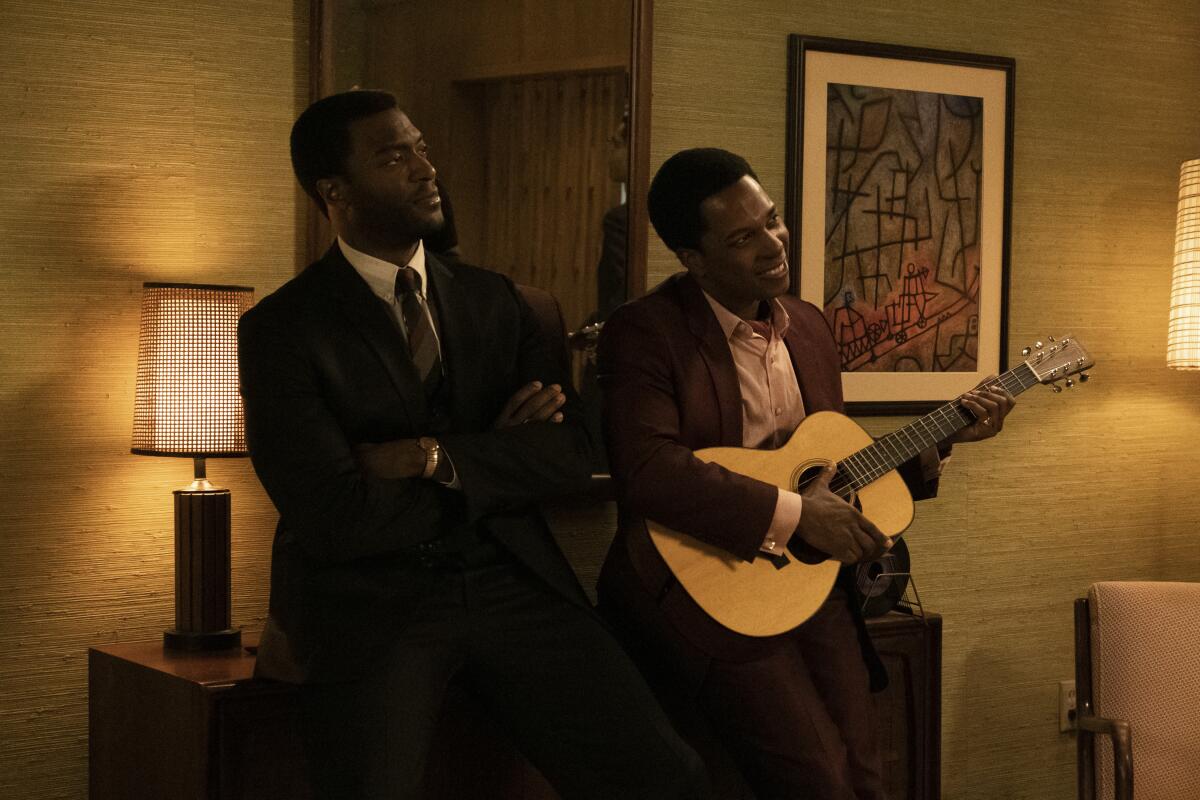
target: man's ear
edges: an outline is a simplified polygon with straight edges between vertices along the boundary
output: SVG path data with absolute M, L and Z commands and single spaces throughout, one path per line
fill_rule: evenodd
M 316 189 L 318 193 L 325 202 L 327 206 L 340 206 L 345 202 L 346 196 L 346 188 L 343 181 L 339 178 L 335 177 L 319 179 L 316 183 Z
M 697 278 L 702 278 L 705 273 L 705 264 L 702 254 L 697 250 L 690 248 L 679 248 L 674 252 L 677 258 L 687 271 Z

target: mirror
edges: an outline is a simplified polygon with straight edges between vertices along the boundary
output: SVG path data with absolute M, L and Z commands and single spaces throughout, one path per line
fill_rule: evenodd
M 644 201 L 647 179 L 650 0 L 312 0 L 312 89 L 314 98 L 359 86 L 392 91 L 429 144 L 453 221 L 449 236 L 426 247 L 450 249 L 451 256 L 507 274 L 515 281 L 550 291 L 558 300 L 574 345 L 582 354 L 594 339 L 595 326 L 619 303 L 644 291 L 646 238 Z M 310 260 L 320 256 L 332 238 L 320 214 L 310 207 L 308 245 Z M 576 356 L 576 380 L 588 400 L 587 357 Z

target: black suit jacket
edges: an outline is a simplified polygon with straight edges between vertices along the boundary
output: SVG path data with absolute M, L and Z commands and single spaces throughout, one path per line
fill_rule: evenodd
M 260 646 L 258 672 L 268 677 L 299 682 L 352 679 L 399 631 L 438 575 L 413 563 L 412 545 L 473 526 L 492 535 L 558 593 L 587 607 L 587 599 L 534 504 L 542 496 L 581 489 L 588 482 L 591 447 L 569 379 L 510 279 L 465 264 L 446 264 L 427 252 L 426 263 L 450 392 L 450 429 L 434 431 L 424 391 L 395 320 L 334 244 L 327 254 L 244 315 L 239 328 L 239 353 L 249 449 L 255 470 L 280 514 L 273 548 L 269 616 Z M 454 465 L 462 490 L 419 479 L 381 480 L 360 472 L 351 453 L 353 445 L 435 434 Z M 491 430 L 493 421 L 516 388 L 534 379 L 562 384 L 568 396 L 562 424 L 538 423 Z

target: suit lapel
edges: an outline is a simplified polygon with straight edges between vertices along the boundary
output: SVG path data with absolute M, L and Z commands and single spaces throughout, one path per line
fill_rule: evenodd
M 680 279 L 681 302 L 690 330 L 698 338 L 698 350 L 709 371 L 717 401 L 720 426 L 720 440 L 723 445 L 741 447 L 743 443 L 742 402 L 736 369 L 728 343 L 718 322 L 701 289 L 688 274 Z
M 329 291 L 349 324 L 360 334 L 369 348 L 377 357 L 403 399 L 411 423 L 415 424 L 427 416 L 426 401 L 422 384 L 410 356 L 403 336 L 387 308 L 372 291 L 345 258 L 336 242 L 321 260 Z
M 835 404 L 831 396 L 828 373 L 825 366 L 805 352 L 805 348 L 809 346 L 799 328 L 797 316 L 791 313 L 792 322 L 785 336 L 785 344 L 790 356 L 805 408 L 806 415 L 819 411 L 835 409 Z

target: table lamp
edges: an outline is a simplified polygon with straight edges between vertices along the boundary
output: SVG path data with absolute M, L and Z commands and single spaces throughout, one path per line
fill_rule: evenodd
M 170 649 L 209 650 L 239 646 L 240 630 L 231 629 L 230 548 L 231 499 L 229 490 L 215 487 L 206 479 L 205 458 L 247 456 L 237 357 L 237 326 L 240 315 L 254 304 L 252 287 L 147 282 L 143 284 L 132 449 L 133 454 L 193 458 L 195 478 L 190 485 L 174 491 L 175 560 L 175 628 L 164 632 L 164 645 Z
M 1185 370 L 1200 370 L 1200 159 L 1185 161 L 1181 166 L 1170 315 L 1169 320 L 1167 362 L 1170 368 Z

